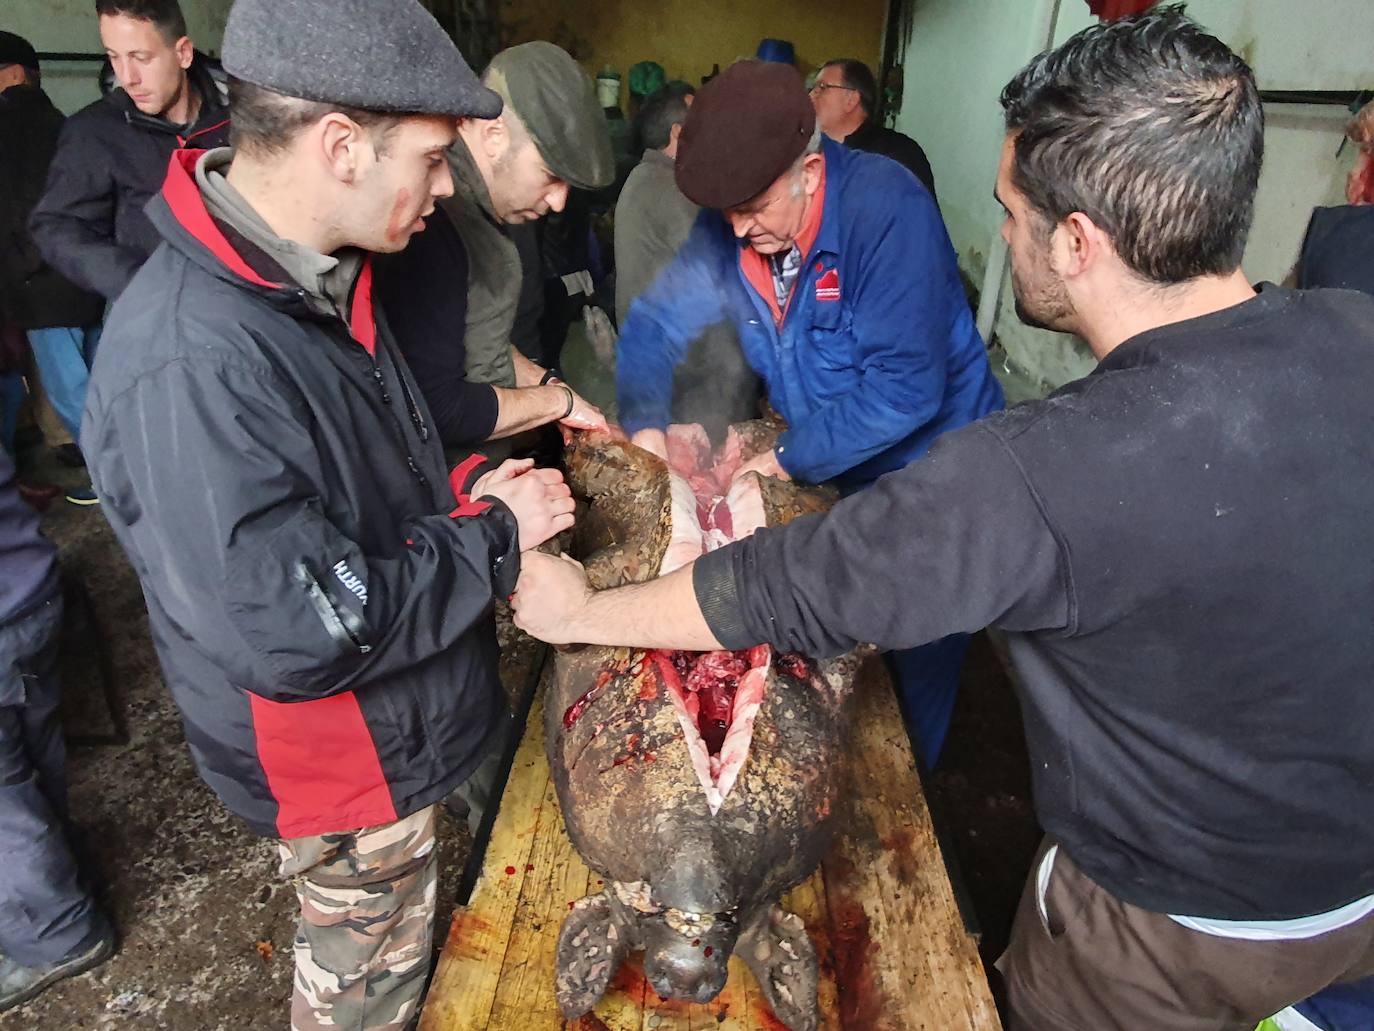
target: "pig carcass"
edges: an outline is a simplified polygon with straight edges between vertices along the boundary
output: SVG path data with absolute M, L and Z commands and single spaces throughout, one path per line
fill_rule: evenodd
M 556 997 L 565 1016 L 578 1017 L 597 1004 L 626 955 L 643 950 L 645 975 L 658 996 L 707 1003 L 724 988 L 729 956 L 737 952 L 752 971 L 776 1017 L 796 1031 L 817 1027 L 817 958 L 802 921 L 779 906 L 779 897 L 814 871 L 828 843 L 845 706 L 858 662 L 854 655 L 821 661 L 760 646 L 739 652 L 690 653 L 595 647 L 557 654 L 555 680 L 546 699 L 546 747 L 570 838 L 587 863 L 606 879 L 606 890 L 575 902 L 560 931 L 556 964 Z M 578 434 L 567 449 L 569 480 L 590 510 L 580 520 L 575 547 L 596 589 L 649 580 L 733 539 L 829 506 L 832 495 L 751 474 L 731 481 L 741 462 L 773 446 L 779 427 L 758 421 L 736 425 L 717 451 L 700 431 L 677 428 L 669 435 L 669 462 L 606 434 Z

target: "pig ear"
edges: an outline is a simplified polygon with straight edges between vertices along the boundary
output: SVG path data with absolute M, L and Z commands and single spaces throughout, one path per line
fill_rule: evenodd
M 820 1022 L 817 1008 L 818 964 L 814 947 L 801 919 L 776 905 L 763 910 L 740 937 L 735 951 L 751 969 L 775 1017 L 793 1031 L 816 1031 Z
M 579 899 L 563 922 L 556 953 L 555 993 L 558 1004 L 565 1017 L 574 1019 L 590 1011 L 601 998 L 629 949 L 631 934 L 605 892 Z

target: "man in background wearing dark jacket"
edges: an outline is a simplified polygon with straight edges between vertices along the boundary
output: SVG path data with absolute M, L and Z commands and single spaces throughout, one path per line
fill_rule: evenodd
M 645 100 L 634 120 L 645 147 L 642 159 L 628 177 L 616 203 L 614 244 L 616 265 L 615 298 L 617 324 L 624 326 L 631 306 L 675 257 L 700 213 L 700 208 L 680 192 L 673 174 L 680 133 L 696 91 L 687 83 L 669 83 Z M 683 362 L 675 371 L 671 417 L 674 423 L 700 423 L 715 440 L 721 438 L 727 425 L 759 415 L 760 381 L 744 358 L 737 333 L 727 320 L 706 329 L 690 346 Z
M 0 448 L 0 842 L 4 856 L 0 876 L 0 1012 L 22 1004 L 53 983 L 97 966 L 113 953 L 114 933 L 81 882 L 66 836 L 67 799 L 64 746 L 58 711 L 61 691 L 57 673 L 57 655 L 62 607 L 55 548 L 40 535 L 37 516 L 19 496 L 9 455 Z
M 160 241 L 143 209 L 165 180 L 169 156 L 177 149 L 222 147 L 228 141 L 228 116 L 222 94 L 187 35 L 184 18 L 176 0 L 96 0 L 100 37 L 120 87 L 71 117 L 64 125 L 43 195 L 31 217 L 32 236 L 48 263 L 76 284 L 113 302 Z
M 179 153 L 149 214 L 164 242 L 113 305 L 92 377 L 83 434 L 107 517 L 141 581 L 164 678 L 180 710 L 197 769 L 226 805 L 259 833 L 279 839 L 282 875 L 294 880 L 302 911 L 296 943 L 295 1028 L 404 1029 L 415 1012 L 428 970 L 435 904 L 435 803 L 468 786 L 474 809 L 490 791 L 483 764 L 510 721 L 497 671 L 493 601 L 512 592 L 522 552 L 572 524 L 573 500 L 559 473 L 512 461 L 478 478 L 479 457 L 448 473 L 429 411 L 396 348 L 384 309 L 374 304 L 370 253 L 400 251 L 452 187 L 445 156 L 461 116 L 494 117 L 502 100 L 481 86 L 437 21 L 413 0 L 237 0 L 223 35 L 236 149 Z
M 877 106 L 877 82 L 867 64 L 854 59 L 837 59 L 826 63 L 819 72 L 810 93 L 821 129 L 830 138 L 854 149 L 880 154 L 899 162 L 921 181 L 934 199 L 936 195 L 933 172 L 924 151 L 914 139 L 882 125 L 875 117 Z
M 0 163 L 0 323 L 25 330 L 46 393 L 72 440 L 78 440 L 89 370 L 99 338 L 99 326 L 103 312 L 103 298 L 76 287 L 41 258 L 25 225 L 29 214 L 38 200 L 64 119 L 42 89 L 37 55 L 30 43 L 16 35 L 0 31 L 0 153 L 5 157 Z M 85 488 L 66 495 L 74 503 L 94 503 L 95 495 Z
M 1047 832 L 999 966 L 1007 982 L 1013 1031 L 1242 1031 L 1326 986 L 1374 975 L 1374 823 L 1369 819 L 1374 715 L 1374 524 L 1374 410 L 1374 299 L 1357 291 L 1254 289 L 1240 268 L 1264 151 L 1263 111 L 1253 74 L 1242 60 L 1172 7 L 1085 30 L 1023 68 L 1001 94 L 1007 129 L 997 181 L 1018 312 L 1026 322 L 1083 336 L 1100 363 L 1090 376 L 943 437 L 927 455 L 832 509 L 702 556 L 693 566 L 651 583 L 593 595 L 571 560 L 530 561 L 518 585 L 516 623 L 549 641 L 659 648 L 732 649 L 763 643 L 816 655 L 840 654 L 862 640 L 898 648 L 991 623 L 1005 630 L 1016 666 L 1038 819 Z

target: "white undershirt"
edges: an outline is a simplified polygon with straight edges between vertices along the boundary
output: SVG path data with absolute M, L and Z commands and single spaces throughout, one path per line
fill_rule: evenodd
M 1325 913 L 1285 920 L 1240 921 L 1193 917 L 1168 914 L 1169 919 L 1193 931 L 1223 938 L 1257 941 L 1295 940 L 1311 938 L 1351 925 L 1374 912 L 1374 894 Z M 1048 920 L 1045 897 L 1059 845 L 1055 845 L 1046 853 L 1037 872 L 1037 894 L 1040 915 L 1047 926 Z

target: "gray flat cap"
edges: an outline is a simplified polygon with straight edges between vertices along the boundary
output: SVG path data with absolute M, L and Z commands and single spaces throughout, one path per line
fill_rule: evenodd
M 502 110 L 502 98 L 482 85 L 447 34 L 417 0 L 236 0 L 229 14 L 222 43 L 222 64 L 229 73 L 246 81 L 292 97 L 379 112 L 414 113 L 495 118 Z
M 555 176 L 575 187 L 594 191 L 613 182 L 615 171 L 606 117 L 597 100 L 593 81 L 568 53 L 550 42 L 534 41 L 506 49 L 494 57 L 485 74 L 486 83 L 499 93 L 527 129 L 550 170 Z

